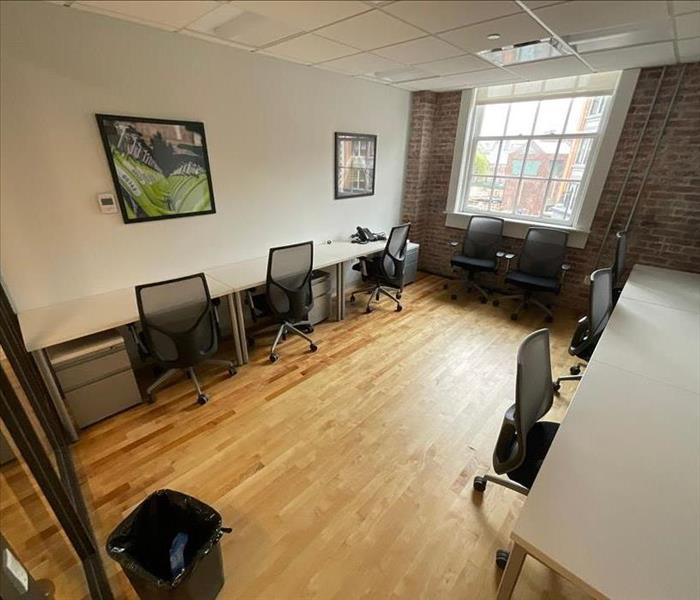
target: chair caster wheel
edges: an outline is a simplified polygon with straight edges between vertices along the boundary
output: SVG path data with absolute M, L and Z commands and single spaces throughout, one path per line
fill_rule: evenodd
M 509 557 L 509 552 L 505 550 L 497 550 L 496 555 L 496 564 L 498 568 L 503 569 L 507 566 L 508 561 Z
M 149 404 L 153 404 L 155 401 L 153 394 L 147 394 L 145 400 L 146 403 Z
M 457 300 L 458 297 L 457 294 L 451 294 L 451 299 L 453 300 Z
M 514 313 L 510 315 L 511 320 L 515 321 L 518 320 L 518 315 Z
M 402 305 L 398 304 L 396 308 L 396 312 L 401 312 L 403 308 Z
M 355 303 L 356 299 L 354 294 L 353 293 L 350 297 L 350 301 L 351 303 Z
M 269 359 L 271 363 L 275 363 L 279 358 L 279 355 L 275 352 L 276 353 L 272 353 L 269 355 Z
M 365 311 L 366 315 L 367 314 L 371 313 L 373 309 L 371 307 L 367 307 Z
M 545 317 L 545 321 L 548 323 L 554 322 L 553 321 L 553 317 L 549 315 Z
M 498 300 L 493 300 L 492 304 L 494 307 L 498 307 L 500 303 L 500 301 Z
M 311 352 L 315 352 L 319 349 L 318 348 L 314 343 L 310 344 L 309 348 Z
M 209 399 L 207 395 L 203 393 L 199 394 L 197 398 L 197 402 L 199 405 L 203 405 L 207 403 Z
M 237 373 L 237 371 L 235 367 L 229 367 L 228 370 L 228 374 L 232 377 L 236 375 Z
M 580 366 L 572 366 L 569 371 L 571 375 L 579 375 L 581 371 L 581 370 Z
M 449 286 L 449 284 L 448 283 L 444 283 L 443 286 L 443 290 L 447 290 Z
M 553 390 L 554 393 L 556 394 L 560 391 L 561 385 L 559 382 L 553 382 L 552 386 Z
M 480 297 L 480 301 L 482 304 L 486 304 L 487 303 L 487 299 L 482 297 L 481 299 Z
M 485 491 L 487 483 L 486 479 L 480 476 L 478 476 L 474 478 L 473 483 L 473 487 L 475 491 L 480 492 L 480 493 Z
M 283 342 L 287 340 L 287 334 L 282 334 L 281 338 Z
M 396 295 L 397 299 L 401 299 L 402 295 L 402 292 L 397 292 Z

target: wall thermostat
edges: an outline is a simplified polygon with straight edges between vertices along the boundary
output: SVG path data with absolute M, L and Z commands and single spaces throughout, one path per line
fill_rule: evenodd
M 113 194 L 109 193 L 102 194 L 98 194 L 98 204 L 100 209 L 103 214 L 117 213 L 118 211 L 115 199 Z

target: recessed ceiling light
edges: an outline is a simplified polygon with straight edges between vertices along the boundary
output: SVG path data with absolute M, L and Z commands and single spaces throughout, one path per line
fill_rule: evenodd
M 487 39 L 491 40 L 495 40 L 500 39 L 501 35 L 498 33 L 492 33 L 487 36 Z
M 476 53 L 481 58 L 499 66 L 506 66 L 548 59 L 566 55 L 573 52 L 565 45 L 553 38 L 549 38 L 542 40 L 538 40 L 516 44 L 491 50 L 486 50 Z

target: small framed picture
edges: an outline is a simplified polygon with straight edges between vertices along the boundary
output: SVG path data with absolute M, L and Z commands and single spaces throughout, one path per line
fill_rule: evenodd
M 374 195 L 377 135 L 335 132 L 335 199 L 366 196 Z
M 216 213 L 203 123 L 197 122 L 97 114 L 96 118 L 112 176 L 124 222 L 130 223 Z

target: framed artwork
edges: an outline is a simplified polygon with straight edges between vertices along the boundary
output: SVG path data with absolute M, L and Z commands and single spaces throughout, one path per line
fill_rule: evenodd
M 196 122 L 96 114 L 96 118 L 117 194 L 124 223 L 131 223 L 215 213 L 215 205 L 203 122 Z
M 335 164 L 334 169 L 335 191 L 335 199 L 366 196 L 374 195 L 375 183 L 376 149 L 377 135 L 335 132 Z

